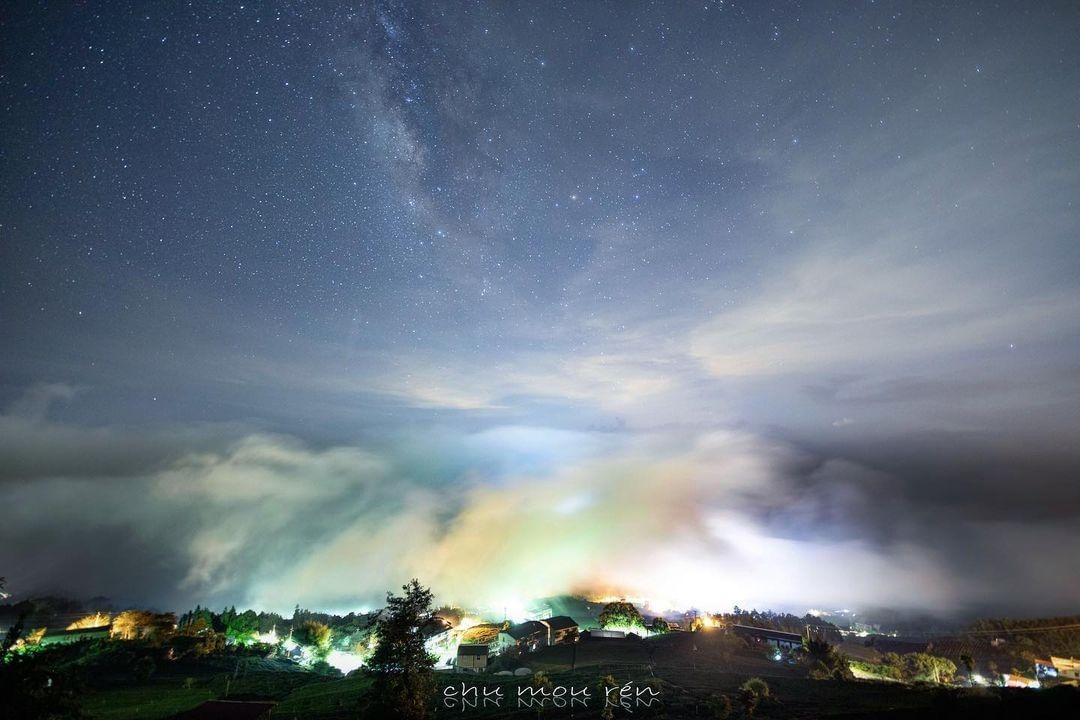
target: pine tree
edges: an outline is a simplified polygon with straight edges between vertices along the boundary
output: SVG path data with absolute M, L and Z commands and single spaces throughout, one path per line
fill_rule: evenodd
M 399 596 L 388 593 L 386 607 L 377 624 L 378 644 L 367 667 L 375 676 L 372 695 L 373 705 L 370 709 L 375 717 L 408 720 L 420 720 L 426 717 L 434 690 L 434 657 L 427 652 L 421 628 L 433 618 L 432 592 L 414 579 L 402 587 L 403 595 Z

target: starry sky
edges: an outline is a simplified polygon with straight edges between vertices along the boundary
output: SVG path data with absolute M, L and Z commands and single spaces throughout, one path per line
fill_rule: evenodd
M 1074 612 L 1080 588 L 1080 334 L 1080 8 L 1074 3 L 698 3 L 13 3 L 0 17 L 0 551 L 0 572 L 16 595 L 51 591 L 182 608 L 186 601 L 353 609 L 416 575 L 447 600 L 496 606 L 560 592 L 609 590 L 676 606 L 883 606 L 937 611 Z

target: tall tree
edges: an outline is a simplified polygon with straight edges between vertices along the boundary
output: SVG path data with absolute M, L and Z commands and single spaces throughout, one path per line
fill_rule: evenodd
M 427 717 L 435 686 L 434 673 L 435 657 L 427 652 L 421 628 L 433 619 L 432 592 L 414 579 L 402 587 L 402 596 L 387 593 L 387 604 L 377 624 L 378 643 L 367 666 L 375 677 L 370 710 L 375 717 L 408 720 L 420 720 Z

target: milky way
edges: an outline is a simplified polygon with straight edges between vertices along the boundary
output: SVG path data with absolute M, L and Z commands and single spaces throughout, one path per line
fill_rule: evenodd
M 172 607 L 191 601 L 344 608 L 370 603 L 415 574 L 446 597 L 478 604 L 600 587 L 697 606 L 885 605 L 939 610 L 1074 611 L 1080 584 L 1080 316 L 1080 9 L 1073 3 L 806 6 L 798 3 L 580 3 L 195 4 L 182 7 L 31 4 L 7 10 L 0 20 L 0 178 L 0 571 L 15 594 L 57 591 Z

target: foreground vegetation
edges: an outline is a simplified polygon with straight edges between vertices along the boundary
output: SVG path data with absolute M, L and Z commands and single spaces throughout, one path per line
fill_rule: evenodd
M 767 695 L 758 691 L 752 717 L 769 718 L 852 718 L 937 716 L 958 717 L 1037 717 L 1050 708 L 1067 718 L 1080 708 L 1080 694 L 1073 688 L 1060 688 L 1041 692 L 990 688 L 973 689 L 851 681 L 816 681 L 804 678 L 771 676 L 758 679 L 769 689 Z M 712 669 L 649 672 L 643 668 L 608 665 L 545 673 L 547 681 L 558 686 L 590 687 L 597 698 L 606 676 L 619 684 L 633 682 L 658 688 L 663 704 L 655 708 L 637 709 L 633 715 L 616 710 L 616 717 L 748 717 L 745 686 L 752 678 L 744 674 Z M 211 696 L 223 698 L 224 678 L 217 675 L 191 688 L 161 679 L 142 686 L 121 687 L 90 693 L 84 707 L 90 718 L 112 720 L 155 720 L 194 706 Z M 344 678 L 313 678 L 287 691 L 258 696 L 279 700 L 273 716 L 277 719 L 345 720 L 357 718 L 360 704 L 371 688 L 371 677 L 361 674 Z M 435 694 L 437 700 L 447 686 L 463 683 L 505 687 L 504 697 L 515 698 L 518 687 L 531 686 L 532 679 L 438 673 Z M 536 717 L 536 710 L 518 710 L 511 702 L 495 708 L 451 712 L 434 702 L 428 707 L 433 717 Z M 585 712 L 575 711 L 576 718 L 601 717 L 602 707 L 595 703 Z M 250 687 L 242 683 L 227 697 L 251 699 Z M 264 679 L 268 689 L 279 679 L 287 687 L 286 679 L 270 676 Z M 549 715 L 560 716 L 560 711 L 552 710 Z
M 961 687 L 975 663 L 965 655 L 961 671 L 951 659 L 929 653 L 878 653 L 873 661 L 852 661 L 830 642 L 828 628 L 796 651 L 781 653 L 770 645 L 726 632 L 718 626 L 734 621 L 793 632 L 801 620 L 795 616 L 739 611 L 695 624 L 695 632 L 680 632 L 642 617 L 628 602 L 610 603 L 601 614 L 609 626 L 649 629 L 650 637 L 599 638 L 496 657 L 488 674 L 435 673 L 422 631 L 433 619 L 431 593 L 413 580 L 399 596 L 388 594 L 386 611 L 378 616 L 321 616 L 298 609 L 290 619 L 229 609 L 217 614 L 198 607 L 173 624 L 162 615 L 129 610 L 112 618 L 113 635 L 67 644 L 27 643 L 21 622 L 12 628 L 0 650 L 0 694 L 7 716 L 27 719 L 154 720 L 168 718 L 210 699 L 269 700 L 277 703 L 273 717 L 304 719 L 462 717 L 462 709 L 445 707 L 443 691 L 464 686 L 503 690 L 500 705 L 468 709 L 467 717 L 534 717 L 539 710 L 517 706 L 518 689 L 588 688 L 593 698 L 586 708 L 575 707 L 574 717 L 849 718 L 938 716 L 1033 717 L 1050 713 L 1072 717 L 1080 708 L 1080 691 L 1069 686 L 1040 691 Z M 324 661 L 331 649 L 355 643 L 372 648 L 364 668 L 344 676 Z M 629 684 L 658 696 L 657 703 L 635 708 L 605 707 L 604 696 Z M 291 644 L 304 649 L 303 664 L 277 644 L 259 639 L 287 627 Z M 95 629 L 102 620 L 99 613 L 71 624 Z M 564 711 L 547 705 L 539 714 L 559 716 Z M 892 682 L 858 680 L 859 676 L 884 679 Z
M 1049 707 L 1067 717 L 1080 707 L 1080 694 L 1073 687 L 1042 691 L 949 687 L 922 682 L 894 683 L 808 678 L 805 666 L 776 661 L 716 630 L 697 633 L 674 633 L 645 640 L 585 640 L 574 646 L 549 647 L 517 659 L 513 665 L 529 667 L 537 675 L 513 676 L 437 673 L 425 707 L 429 717 L 463 717 L 460 710 L 451 713 L 438 703 L 446 687 L 461 684 L 503 688 L 506 701 L 498 708 L 468 710 L 464 718 L 536 717 L 536 711 L 514 707 L 517 690 L 537 683 L 589 688 L 597 699 L 606 687 L 630 682 L 657 690 L 663 703 L 655 708 L 638 708 L 632 715 L 616 709 L 615 717 L 688 717 L 723 718 L 913 717 L 927 714 L 961 717 L 972 711 L 986 717 L 1036 717 Z M 143 657 L 156 657 L 160 650 L 147 643 L 106 641 L 51 648 L 30 657 L 46 662 L 60 676 L 75 680 L 82 711 L 92 720 L 153 720 L 167 718 L 211 698 L 276 700 L 275 719 L 343 720 L 358 717 L 370 701 L 376 677 L 364 670 L 342 677 L 306 669 L 288 661 L 263 657 L 247 647 L 162 662 L 150 676 L 137 672 Z M 594 701 L 578 718 L 601 717 L 602 705 Z

